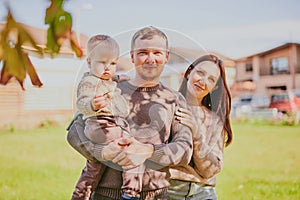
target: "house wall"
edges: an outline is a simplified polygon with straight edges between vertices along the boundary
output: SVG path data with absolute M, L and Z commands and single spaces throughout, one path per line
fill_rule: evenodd
M 252 62 L 252 69 L 253 67 L 252 75 L 252 79 L 253 81 L 257 81 L 258 80 L 260 76 L 260 72 L 261 60 L 258 56 L 254 56 L 256 57 L 253 57 Z
M 270 73 L 270 69 L 271 71 L 270 67 L 269 58 L 266 58 L 264 55 L 260 60 L 259 74 L 260 76 L 269 75 Z
M 295 60 L 297 64 L 296 65 L 296 71 L 294 72 L 299 73 L 300 73 L 300 47 L 297 47 L 296 50 L 296 60 Z
M 23 108 L 24 98 L 25 91 L 22 90 L 20 85 L 16 82 L 18 81 L 12 81 L 8 83 L 6 84 L 8 85 L 0 85 L 0 110 L 1 110 L 0 114 L 0 119 L 3 119 L 1 116 L 5 117 L 6 116 L 19 113 Z
M 246 69 L 246 64 L 248 63 L 252 63 L 252 59 L 246 59 L 248 60 L 238 61 L 236 63 L 236 82 L 238 82 L 248 80 L 252 80 L 253 76 L 253 71 L 247 72 Z
M 292 87 L 292 78 L 290 75 L 285 74 L 281 75 L 271 76 L 272 75 L 261 77 L 256 83 L 256 88 L 255 92 L 258 93 L 264 94 L 271 95 L 274 91 L 271 90 L 270 87 L 279 86 L 286 86 L 287 89 L 291 89 Z
M 295 44 L 291 44 L 283 48 L 275 50 L 270 50 L 270 52 L 257 54 L 253 56 L 242 59 L 236 61 L 236 82 L 241 82 L 250 80 L 254 82 L 256 88 L 252 91 L 253 93 L 270 94 L 273 92 L 271 87 L 277 87 L 284 86 L 287 90 L 300 88 L 300 45 Z M 278 58 L 281 57 L 287 57 L 289 65 L 289 74 L 280 74 L 272 75 L 271 70 L 271 59 Z M 247 72 L 246 69 L 246 64 L 251 62 L 254 70 Z M 243 92 L 241 88 L 238 89 L 241 91 L 234 91 L 234 94 L 242 94 Z
M 276 52 L 269 54 L 265 56 L 261 57 L 262 63 L 261 61 L 260 72 L 260 76 L 269 75 L 271 74 L 271 67 L 270 60 L 275 58 L 282 57 L 288 57 L 289 62 L 290 64 L 290 55 L 289 53 L 290 49 L 288 48 L 286 49 L 280 50 Z
M 27 85 L 25 91 L 21 89 L 20 84 L 13 80 L 6 85 L 0 85 L 0 129 L 22 128 L 26 129 L 41 126 L 45 123 L 68 123 L 74 114 L 74 110 L 72 105 L 73 93 L 73 88 L 67 85 L 58 87 L 52 86 L 46 86 L 41 88 L 37 88 L 31 87 Z

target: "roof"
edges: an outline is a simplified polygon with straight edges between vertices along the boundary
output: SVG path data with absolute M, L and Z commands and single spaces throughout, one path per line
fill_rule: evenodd
M 22 23 L 17 23 L 24 27 L 35 41 L 37 45 L 42 48 L 46 48 L 47 38 L 47 29 L 39 28 L 30 26 Z M 197 50 L 185 48 L 174 47 L 169 50 L 172 52 L 182 56 L 187 59 L 193 61 L 198 58 L 198 57 L 207 53 L 203 50 Z M 62 46 L 60 52 L 56 57 L 74 57 L 74 53 L 72 50 L 68 41 L 65 41 Z M 120 70 L 128 70 L 134 67 L 132 63 L 130 58 L 122 57 L 119 60 L 117 68 Z M 224 61 L 226 67 L 233 67 L 235 62 L 231 59 L 223 55 L 213 52 L 207 52 L 214 54 Z M 86 54 L 86 45 L 89 37 L 81 33 L 78 42 L 83 50 L 85 56 Z M 41 57 L 32 46 L 28 45 L 23 45 L 23 48 L 31 55 Z M 0 23 L 0 32 L 5 25 L 4 23 Z
M 286 43 L 284 44 L 271 49 L 255 54 L 241 58 L 235 60 L 237 61 L 241 61 L 249 59 L 256 56 L 264 56 L 280 50 L 288 48 L 292 46 L 292 45 L 296 45 L 296 46 L 300 47 L 300 44 L 298 43 Z
M 228 67 L 234 67 L 235 65 L 234 60 L 228 57 L 218 53 L 210 51 L 206 52 L 205 50 L 187 49 L 187 48 L 176 47 L 172 47 L 170 50 L 171 52 L 175 52 L 175 53 L 180 55 L 189 60 L 193 61 L 201 56 L 209 53 L 214 55 L 221 59 L 227 68 Z
M 47 29 L 38 28 L 34 27 L 21 23 L 18 22 L 24 29 L 28 31 L 28 32 L 34 40 L 39 47 L 44 48 L 46 47 L 47 39 Z M 58 56 L 73 56 L 74 54 L 74 52 L 72 50 L 68 41 L 65 41 L 62 46 L 60 51 L 60 55 Z M 82 34 L 80 34 L 78 41 L 79 44 L 82 49 L 83 49 L 85 55 L 85 49 L 88 38 L 86 35 Z M 30 45 L 25 45 L 27 44 L 23 45 L 23 48 L 28 51 L 29 54 L 33 55 L 37 55 L 36 52 L 36 50 Z M 0 31 L 2 30 L 5 25 L 4 23 L 0 23 Z

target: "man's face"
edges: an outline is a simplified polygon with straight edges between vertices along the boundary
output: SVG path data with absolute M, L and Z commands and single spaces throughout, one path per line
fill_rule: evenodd
M 157 36 L 155 36 L 151 39 L 146 39 L 142 40 L 138 38 L 137 39 L 134 44 L 134 48 L 131 53 L 132 62 L 134 63 L 136 70 L 136 74 L 137 78 L 139 78 L 145 81 L 159 81 L 160 76 L 162 71 L 163 71 L 164 66 L 168 60 L 168 53 L 166 45 L 166 42 L 164 38 Z

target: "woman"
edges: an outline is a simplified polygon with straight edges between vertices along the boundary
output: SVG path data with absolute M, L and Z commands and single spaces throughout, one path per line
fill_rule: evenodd
M 232 133 L 229 116 L 230 112 L 231 98 L 228 87 L 226 82 L 225 71 L 221 61 L 215 55 L 206 55 L 199 58 L 191 64 L 184 75 L 184 79 L 179 90 L 186 98 L 189 108 L 192 112 L 193 120 L 189 117 L 188 111 L 181 110 L 181 122 L 189 126 L 193 129 L 193 156 L 191 162 L 186 166 L 176 166 L 171 169 L 171 178 L 169 192 L 170 199 L 175 200 L 191 199 L 196 200 L 213 200 L 217 199 L 215 190 L 216 180 L 215 176 L 221 169 L 223 162 L 223 152 L 224 146 L 228 146 L 232 140 Z

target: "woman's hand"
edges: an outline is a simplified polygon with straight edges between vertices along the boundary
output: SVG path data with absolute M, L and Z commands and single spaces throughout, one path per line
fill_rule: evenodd
M 179 121 L 179 122 L 189 127 L 192 131 L 194 133 L 196 125 L 195 127 L 194 122 L 194 121 L 191 111 L 187 110 L 189 109 L 179 108 L 175 113 L 177 121 L 178 119 Z
M 131 140 L 131 142 L 129 146 L 124 149 L 124 151 L 117 155 L 117 156 L 111 161 L 118 164 L 125 170 L 133 168 L 142 164 L 146 161 L 145 160 L 151 157 L 154 151 L 154 149 L 153 145 L 149 144 L 145 144 L 141 143 L 135 139 L 134 138 L 130 138 Z

